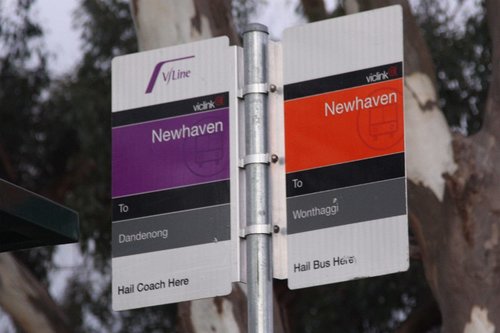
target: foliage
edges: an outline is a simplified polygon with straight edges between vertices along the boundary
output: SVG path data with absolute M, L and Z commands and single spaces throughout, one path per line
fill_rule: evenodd
M 58 83 L 51 92 L 51 112 L 58 114 L 67 114 L 66 127 L 74 130 L 78 139 L 79 152 L 72 155 L 77 167 L 76 175 L 82 176 L 68 197 L 68 202 L 80 212 L 82 239 L 81 243 L 86 265 L 80 268 L 73 277 L 66 291 L 65 305 L 77 332 L 155 332 L 159 330 L 163 332 L 173 327 L 176 307 L 168 306 L 116 313 L 111 310 L 110 259 L 111 245 L 110 186 L 111 126 L 110 121 L 111 91 L 111 61 L 113 57 L 137 51 L 137 44 L 129 8 L 128 1 L 112 0 L 83 0 L 76 15 L 78 24 L 82 32 L 83 56 L 75 75 L 66 78 Z
M 235 25 L 237 29 L 240 34 L 243 32 L 244 28 L 250 21 L 250 16 L 255 13 L 259 3 L 265 0 L 232 0 L 232 14 L 234 19 Z
M 76 332 L 166 332 L 175 330 L 176 306 L 163 306 L 116 313 L 111 310 L 110 271 L 110 145 L 111 61 L 113 57 L 136 51 L 137 47 L 127 0 L 81 0 L 80 8 L 76 15 L 77 23 L 82 32 L 82 58 L 74 73 L 57 79 L 50 76 L 46 66 L 47 54 L 41 42 L 43 32 L 30 13 L 34 0 L 21 0 L 17 2 L 15 19 L 9 16 L 0 4 L 0 176 L 61 201 L 79 211 L 81 220 L 83 265 L 75 268 L 62 302 Z M 333 327 L 338 332 L 392 332 L 415 309 L 432 299 L 424 278 L 420 262 L 412 262 L 410 272 L 290 292 L 290 314 L 295 332 L 331 332 Z M 484 0 L 478 15 L 470 15 L 463 29 L 457 29 L 449 10 L 440 2 L 422 0 L 417 7 L 417 16 L 435 60 L 441 103 L 450 124 L 471 134 L 480 128 L 483 106 L 486 96 L 491 54 L 484 13 Z M 41 281 L 46 281 L 52 254 L 52 248 L 21 252 L 17 255 L 24 260 Z M 254 12 L 260 1 L 233 0 L 233 14 L 240 30 L 248 21 L 248 14 Z M 332 15 L 341 15 L 343 9 L 339 6 Z
M 111 311 L 110 272 L 110 220 L 110 143 L 111 61 L 113 57 L 137 51 L 137 46 L 128 1 L 112 0 L 83 0 L 75 17 L 81 31 L 82 46 L 82 59 L 73 73 L 59 78 L 51 77 L 46 65 L 48 55 L 42 44 L 43 31 L 32 17 L 31 10 L 34 0 L 24 0 L 18 2 L 13 14 L 0 10 L 0 95 L 1 115 L 0 148 L 5 148 L 9 164 L 0 159 L 0 176 L 11 180 L 63 203 L 78 211 L 80 215 L 81 244 L 83 264 L 72 269 L 72 276 L 66 289 L 63 301 L 65 312 L 76 332 L 155 332 L 153 326 L 158 330 L 173 329 L 176 307 L 159 307 L 119 313 Z M 17 253 L 41 281 L 47 281 L 48 269 L 59 269 L 51 264 L 53 248 L 44 247 Z M 8 174 L 10 169 L 17 171 L 14 175 Z
M 331 332 L 333 327 L 338 332 L 365 332 L 370 333 L 393 332 L 413 312 L 435 301 L 427 285 L 420 262 L 412 261 L 409 272 L 381 277 L 295 291 L 291 308 L 292 326 L 295 332 Z M 455 13 L 445 3 L 428 0 L 421 0 L 415 6 L 417 19 L 429 46 L 436 66 L 439 97 L 441 106 L 451 127 L 467 134 L 473 134 L 480 129 L 491 70 L 491 45 L 485 17 L 485 5 L 483 1 L 475 14 L 468 16 L 463 27 L 459 26 Z M 328 17 L 345 15 L 341 4 Z M 426 332 L 434 332 L 439 329 L 439 315 L 436 320 Z M 463 10 L 458 4 L 457 10 Z M 318 19 L 313 15 L 310 19 Z
M 45 139 L 40 130 L 42 120 L 39 116 L 41 111 L 40 104 L 43 99 L 43 94 L 49 83 L 49 77 L 46 66 L 47 54 L 40 43 L 42 34 L 40 26 L 32 20 L 30 11 L 33 1 L 24 0 L 17 3 L 17 5 L 12 11 L 17 14 L 15 18 L 11 18 L 4 7 L 0 6 L 0 91 L 1 123 L 0 142 L 9 161 L 4 160 L 0 172 L 0 176 L 33 188 L 35 180 L 43 171 L 44 165 L 36 158 L 44 155 L 43 143 Z M 14 167 L 9 171 L 9 163 Z
M 38 192 L 46 183 L 43 176 L 50 173 L 50 167 L 45 162 L 45 158 L 51 153 L 47 146 L 53 143 L 54 137 L 45 133 L 44 128 L 47 123 L 42 116 L 43 110 L 42 106 L 50 81 L 47 65 L 47 53 L 42 44 L 42 31 L 39 24 L 34 21 L 31 13 L 33 0 L 24 0 L 16 2 L 12 9 L 0 4 L 0 177 Z M 49 267 L 48 260 L 52 254 L 52 248 L 42 248 L 31 251 L 21 251 L 17 253 L 17 257 L 26 263 L 38 279 L 45 283 Z
M 352 333 L 362 332 L 371 333 L 394 332 L 415 308 L 432 301 L 432 296 L 426 284 L 421 263 L 417 261 L 412 261 L 408 272 L 323 286 L 295 291 L 292 314 L 293 322 L 293 332 L 326 332 L 331 332 L 333 327 L 337 332 Z
M 475 134 L 481 127 L 488 87 L 489 78 L 491 74 L 491 42 L 485 16 L 485 0 L 480 0 L 480 5 L 469 14 L 465 22 L 460 21 L 458 13 L 469 12 L 473 3 L 462 1 L 456 2 L 454 8 L 450 7 L 450 3 L 428 0 L 422 0 L 416 7 L 416 16 L 429 46 L 436 68 L 438 87 L 441 106 L 451 126 L 467 134 Z

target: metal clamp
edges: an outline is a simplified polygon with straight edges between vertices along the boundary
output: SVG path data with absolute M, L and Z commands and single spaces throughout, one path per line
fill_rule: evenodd
M 243 169 L 248 165 L 251 164 L 270 164 L 270 155 L 267 153 L 263 154 L 253 154 L 247 155 L 239 161 L 239 167 Z
M 238 92 L 238 96 L 242 98 L 244 98 L 244 96 L 248 94 L 255 93 L 267 94 L 269 91 L 269 84 L 267 83 L 256 83 L 252 84 L 248 84 L 244 86 L 244 88 L 239 90 Z
M 254 234 L 272 234 L 272 226 L 269 224 L 254 224 L 240 230 L 240 238 L 245 238 L 249 235 Z

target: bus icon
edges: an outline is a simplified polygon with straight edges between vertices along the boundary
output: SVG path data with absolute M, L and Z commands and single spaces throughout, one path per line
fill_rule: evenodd
M 386 135 L 394 135 L 398 130 L 398 116 L 396 107 L 392 106 L 393 107 L 388 107 L 370 110 L 369 115 L 369 134 L 373 139 L 377 140 L 379 136 Z
M 205 166 L 209 163 L 214 163 L 218 165 L 222 159 L 224 155 L 224 132 L 198 137 L 195 139 L 194 156 L 194 161 L 200 169 Z

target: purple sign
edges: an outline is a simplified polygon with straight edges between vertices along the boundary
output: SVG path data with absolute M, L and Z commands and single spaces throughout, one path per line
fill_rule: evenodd
M 116 197 L 181 187 L 222 180 L 229 179 L 229 108 L 224 108 L 213 111 L 186 115 L 112 128 L 112 197 Z

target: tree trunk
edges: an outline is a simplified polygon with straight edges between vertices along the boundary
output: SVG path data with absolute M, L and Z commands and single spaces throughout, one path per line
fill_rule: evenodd
M 0 305 L 11 317 L 18 326 L 26 333 L 66 333 L 71 332 L 64 315 L 48 294 L 46 288 L 41 285 L 24 266 L 20 265 L 14 257 L 8 253 L 2 253 L 0 256 Z
M 25 333 L 68 333 L 72 331 L 68 326 L 66 317 L 48 293 L 46 287 L 41 284 L 31 273 L 27 268 L 23 265 L 10 253 L 0 253 L 0 306 Z M 3 174 L 8 179 L 16 179 L 16 169 L 10 157 L 2 147 L 0 142 L 0 174 Z
M 236 45 L 241 43 L 233 23 L 230 0 L 213 0 L 209 1 L 201 0 L 131 0 L 131 7 L 137 34 L 140 49 L 145 50 L 163 47 L 224 35 L 229 37 L 231 44 Z M 242 333 L 247 331 L 247 310 L 245 290 L 245 285 L 234 284 L 232 293 L 227 296 L 180 303 L 178 307 L 179 320 L 178 325 L 179 332 L 188 333 L 216 332 L 221 333 Z M 276 333 L 285 332 L 285 324 L 283 323 L 281 311 L 275 305 L 274 325 Z
M 493 16 L 500 12 L 499 0 L 487 0 L 488 16 L 493 44 L 493 74 L 487 104 L 485 125 L 480 133 L 472 137 L 453 136 L 437 103 L 435 71 L 429 50 L 421 34 L 406 0 L 345 0 L 344 7 L 348 14 L 358 11 L 396 4 L 402 4 L 404 15 L 405 43 L 405 107 L 407 142 L 407 163 L 409 183 L 409 213 L 411 227 L 419 245 L 427 279 L 442 313 L 442 332 L 493 332 L 500 325 L 500 257 L 499 253 L 500 233 L 500 150 L 498 146 L 500 125 L 500 98 L 498 94 L 500 90 L 500 22 Z M 141 49 L 164 46 L 217 35 L 220 33 L 230 35 L 234 43 L 237 38 L 230 20 L 222 20 L 224 27 L 215 30 L 216 23 L 213 19 L 213 8 L 226 8 L 225 18 L 229 16 L 229 1 L 218 0 L 202 7 L 202 1 L 191 0 L 184 2 L 165 1 L 163 15 L 155 5 L 158 1 L 134 0 L 132 6 Z M 217 322 L 208 327 L 215 327 L 217 332 L 227 331 L 229 326 L 241 333 L 245 327 L 221 322 L 229 317 L 236 322 L 242 318 L 234 314 L 235 309 L 244 309 L 237 291 L 226 298 L 204 301 L 205 305 L 196 306 L 192 301 L 181 305 L 182 327 L 186 332 L 199 332 L 201 328 L 192 321 L 195 317 L 207 322 Z M 326 13 L 322 1 L 312 0 L 303 0 L 304 11 L 316 20 Z M 203 312 L 206 316 L 196 317 L 192 311 Z M 151 19 L 150 12 L 155 12 L 157 19 Z M 412 327 L 424 328 L 417 323 L 412 323 Z M 162 17 L 173 17 L 163 21 Z
M 323 0 L 301 0 L 301 4 L 303 11 L 304 16 L 308 19 L 309 22 L 313 22 L 326 19 L 328 15 L 325 4 Z
M 174 45 L 225 35 L 229 37 L 231 44 L 239 44 L 239 38 L 233 23 L 231 11 L 231 2 L 227 0 L 214 0 L 210 1 L 200 0 L 188 0 L 184 1 L 168 0 L 131 0 L 130 4 L 135 26 L 140 50 L 147 50 Z
M 402 5 L 404 14 L 405 54 L 405 105 L 407 144 L 407 163 L 409 182 L 409 208 L 411 228 L 418 241 L 427 279 L 442 312 L 442 332 L 493 332 L 500 324 L 500 257 L 499 253 L 500 221 L 500 152 L 499 145 L 500 115 L 500 23 L 495 15 L 500 12 L 500 0 L 487 0 L 487 10 L 493 47 L 493 73 L 486 108 L 485 125 L 480 133 L 472 137 L 452 136 L 437 105 L 437 95 L 435 81 L 435 72 L 430 54 L 408 5 L 407 1 L 387 0 L 346 0 L 343 5 L 348 14 L 355 12 L 396 4 Z M 425 329 L 411 316 L 411 321 L 400 332 L 421 332 Z M 302 0 L 304 5 L 316 5 L 316 1 Z M 427 322 L 427 329 L 432 326 L 432 322 Z M 419 315 L 427 320 L 429 316 Z
M 500 124 L 499 111 L 500 72 L 499 63 L 500 23 L 493 16 L 500 11 L 498 0 L 486 1 L 493 44 L 493 76 L 487 101 L 485 125 L 480 133 L 472 137 L 452 136 L 436 103 L 435 75 L 429 51 L 424 42 L 406 1 L 373 0 L 369 1 L 349 1 L 349 7 L 364 10 L 398 3 L 403 6 L 405 23 L 405 95 L 408 168 L 410 221 L 412 229 L 417 238 L 421 251 L 427 279 L 439 306 L 442 316 L 442 333 L 467 332 L 494 332 L 496 327 L 500 327 L 500 265 L 499 243 L 500 229 L 500 161 L 499 136 Z

